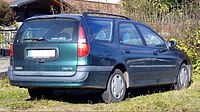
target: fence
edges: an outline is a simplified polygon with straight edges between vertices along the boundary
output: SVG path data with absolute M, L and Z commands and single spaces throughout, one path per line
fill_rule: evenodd
M 0 56 L 8 56 L 10 47 L 10 44 L 13 40 L 15 33 L 16 35 L 17 30 L 0 30 Z

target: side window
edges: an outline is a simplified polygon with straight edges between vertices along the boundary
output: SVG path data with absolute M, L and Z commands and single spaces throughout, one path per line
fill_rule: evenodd
M 120 43 L 128 45 L 130 45 L 143 46 L 143 43 L 141 39 L 139 34 L 133 24 L 129 23 L 120 23 L 119 27 L 119 31 Z
M 145 40 L 147 44 L 147 46 L 152 47 L 166 47 L 166 46 L 163 40 L 151 30 L 147 27 L 141 25 L 137 25 Z
M 91 31 L 92 35 L 95 40 L 110 41 L 112 40 L 112 34 L 113 22 L 110 20 L 101 20 L 93 19 L 89 19 L 88 21 L 89 27 Z

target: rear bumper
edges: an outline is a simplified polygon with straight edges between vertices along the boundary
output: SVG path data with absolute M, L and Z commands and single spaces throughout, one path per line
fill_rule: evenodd
M 28 88 L 35 87 L 47 87 L 66 88 L 94 88 L 105 89 L 106 87 L 107 81 L 109 77 L 110 71 L 112 70 L 112 66 L 102 67 L 82 66 L 78 66 L 77 68 L 77 72 L 73 73 L 75 75 L 71 76 L 66 76 L 64 72 L 53 72 L 45 71 L 41 72 L 35 71 L 14 71 L 13 67 L 11 65 L 8 69 L 8 74 L 10 81 L 11 85 Z M 66 72 L 66 74 L 69 74 L 73 72 L 71 72 Z M 57 76 L 55 75 L 58 74 Z

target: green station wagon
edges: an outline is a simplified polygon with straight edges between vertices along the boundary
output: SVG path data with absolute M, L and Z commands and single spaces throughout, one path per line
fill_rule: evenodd
M 25 21 L 17 33 L 14 41 L 11 47 L 10 52 L 11 61 L 8 70 L 9 77 L 11 85 L 27 88 L 32 99 L 33 98 L 40 98 L 51 94 L 55 88 L 70 89 L 70 88 L 77 89 L 83 88 L 86 89 L 98 89 L 102 90 L 102 99 L 107 103 L 118 102 L 124 100 L 127 88 L 138 87 L 161 85 L 173 85 L 175 89 L 180 89 L 188 87 L 191 81 L 191 65 L 190 60 L 186 54 L 176 48 L 176 43 L 172 41 L 171 42 L 167 42 L 149 27 L 139 22 L 134 21 L 124 16 L 103 13 L 86 12 L 82 14 L 65 14 L 51 15 L 37 16 L 29 18 Z

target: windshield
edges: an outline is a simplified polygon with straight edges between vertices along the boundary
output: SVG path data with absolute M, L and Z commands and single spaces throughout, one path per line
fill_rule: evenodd
M 78 30 L 78 26 L 79 22 L 73 19 L 39 19 L 37 20 L 33 20 L 24 22 L 24 23 L 18 32 L 16 37 L 18 41 L 23 42 L 33 42 L 38 41 L 55 42 L 70 42 L 74 39 L 75 35 Z

